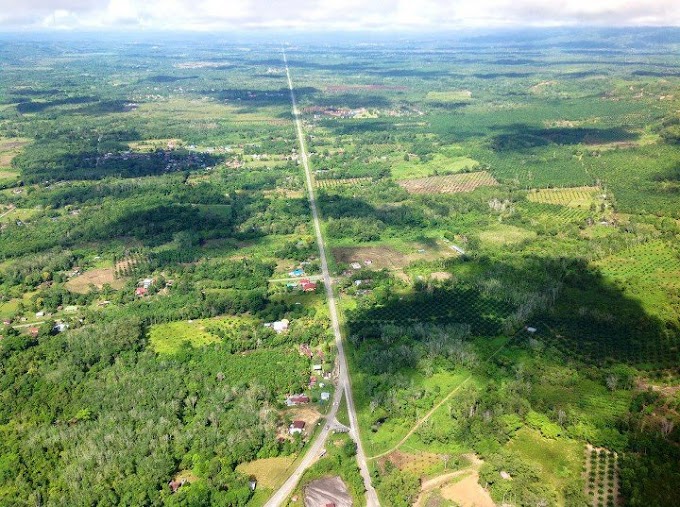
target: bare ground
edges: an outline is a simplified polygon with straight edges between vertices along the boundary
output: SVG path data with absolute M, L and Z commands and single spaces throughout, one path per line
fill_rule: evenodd
M 304 503 L 305 507 L 325 507 L 329 504 L 333 504 L 337 507 L 352 507 L 352 499 L 345 484 L 338 476 L 316 480 L 308 484 L 304 489 Z
M 66 287 L 73 292 L 83 294 L 89 292 L 91 284 L 96 286 L 100 290 L 104 284 L 108 284 L 115 289 L 119 289 L 123 287 L 125 283 L 125 280 L 120 278 L 115 278 L 115 273 L 113 268 L 101 268 L 88 271 L 78 276 L 73 278 L 66 283 Z
M 437 247 L 432 247 L 428 245 L 420 245 L 416 244 L 413 248 L 417 251 L 405 254 L 389 247 L 376 246 L 366 247 L 342 247 L 334 248 L 332 252 L 337 263 L 350 263 L 357 262 L 372 269 L 381 269 L 396 270 L 401 269 L 418 260 L 432 261 L 444 257 L 450 257 L 456 254 L 449 249 L 437 245 Z M 366 265 L 364 261 L 371 261 L 371 265 Z
M 443 498 L 450 500 L 463 507 L 495 507 L 495 504 L 486 490 L 479 485 L 479 475 L 477 471 L 473 471 L 470 475 L 455 483 L 444 486 L 441 490 L 441 494 Z

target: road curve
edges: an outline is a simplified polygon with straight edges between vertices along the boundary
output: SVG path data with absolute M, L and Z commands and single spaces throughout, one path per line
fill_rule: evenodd
M 284 48 L 283 57 L 290 95 L 302 163 L 304 167 L 309 200 L 321 264 L 322 276 L 324 282 L 332 327 L 338 352 L 339 370 L 339 376 L 333 400 L 333 404 L 327 418 L 327 423 L 319 434 L 294 472 L 275 494 L 270 498 L 264 507 L 279 507 L 288 497 L 292 493 L 303 474 L 318 458 L 325 442 L 330 432 L 330 425 L 334 422 L 343 393 L 347 404 L 350 423 L 350 434 L 357 444 L 357 460 L 366 490 L 366 501 L 368 507 L 379 507 L 379 501 L 375 490 L 372 485 L 366 457 L 359 436 L 357 417 L 352 395 L 351 385 L 338 316 L 334 292 L 328 267 L 326 251 L 320 224 L 319 214 L 314 191 L 313 182 L 308 160 L 303 131 L 287 60 Z

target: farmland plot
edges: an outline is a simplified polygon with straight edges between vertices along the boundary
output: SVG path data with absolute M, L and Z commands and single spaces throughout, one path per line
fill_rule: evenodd
M 458 174 L 443 176 L 437 176 L 401 181 L 398 184 L 410 193 L 417 194 L 430 194 L 453 193 L 470 192 L 479 187 L 490 186 L 495 186 L 499 184 L 492 175 L 485 171 Z

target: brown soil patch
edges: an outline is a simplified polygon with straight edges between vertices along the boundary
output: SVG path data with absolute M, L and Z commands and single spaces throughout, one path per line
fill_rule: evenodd
M 405 254 L 389 247 L 381 247 L 377 246 L 365 247 L 339 247 L 332 250 L 336 262 L 350 264 L 355 262 L 359 263 L 364 267 L 372 269 L 380 269 L 397 270 L 409 265 L 412 262 L 419 260 L 430 261 L 445 257 L 451 257 L 456 253 L 439 245 L 435 247 L 427 245 L 422 245 L 414 244 L 415 252 Z M 365 263 L 370 260 L 370 264 Z
M 499 184 L 492 175 L 485 171 L 477 171 L 479 172 L 465 173 L 443 176 L 436 176 L 399 181 L 398 184 L 410 193 L 419 194 L 453 193 L 470 192 L 479 187 L 486 186 L 495 186 Z
M 454 502 L 462 507 L 495 507 L 495 504 L 486 490 L 479 485 L 479 474 L 474 470 L 470 475 L 455 483 L 445 486 L 441 490 L 441 496 L 446 499 Z
M 661 393 L 665 396 L 672 397 L 676 395 L 680 390 L 680 385 L 676 386 L 661 386 L 648 383 L 645 379 L 638 379 L 636 382 L 636 388 L 639 390 L 646 391 L 652 389 L 653 391 Z
M 0 139 L 0 167 L 9 167 L 13 158 L 18 155 L 22 148 L 30 143 L 28 140 L 13 138 L 15 139 Z
M 266 196 L 281 196 L 286 198 L 295 199 L 299 199 L 305 196 L 303 190 L 296 190 L 279 188 L 272 190 L 266 190 L 262 193 Z
M 95 269 L 73 278 L 66 283 L 66 286 L 70 291 L 82 294 L 88 293 L 90 289 L 90 284 L 95 285 L 98 289 L 102 288 L 104 284 L 108 284 L 115 289 L 119 289 L 123 287 L 125 283 L 125 279 L 115 278 L 115 273 L 113 268 L 102 268 L 100 269 Z
M 389 90 L 394 91 L 405 91 L 409 88 L 405 86 L 383 85 L 377 84 L 366 84 L 364 85 L 330 85 L 325 88 L 325 91 L 331 93 L 339 93 L 351 91 Z
M 379 460 L 380 465 L 384 466 L 387 460 L 400 470 L 409 472 L 421 477 L 425 478 L 432 475 L 434 469 L 443 466 L 442 456 L 438 454 L 429 452 L 407 453 L 397 450 L 387 456 Z
M 305 429 L 308 433 L 311 427 L 315 425 L 321 416 L 317 409 L 310 406 L 304 406 L 302 407 L 296 407 L 288 410 L 287 413 L 291 420 L 300 420 L 305 421 L 306 425 Z
M 337 507 L 352 507 L 352 499 L 345 484 L 338 476 L 315 480 L 308 484 L 304 489 L 304 503 L 305 507 L 325 507 L 330 504 L 334 504 Z

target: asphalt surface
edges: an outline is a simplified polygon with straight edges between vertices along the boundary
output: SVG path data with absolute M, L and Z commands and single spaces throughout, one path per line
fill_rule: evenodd
M 300 151 L 300 156 L 305 172 L 309 200 L 319 252 L 323 280 L 325 287 L 332 327 L 338 352 L 339 374 L 332 406 L 327 416 L 327 423 L 310 446 L 306 454 L 294 472 L 265 505 L 265 507 L 280 507 L 290 495 L 306 470 L 318 459 L 335 421 L 340 402 L 344 392 L 350 421 L 350 434 L 357 445 L 357 460 L 366 490 L 367 507 L 379 507 L 379 501 L 371 480 L 365 453 L 359 437 L 357 417 L 352 394 L 351 385 L 338 316 L 336 302 L 328 267 L 326 251 L 320 224 L 319 214 L 315 196 L 311 172 L 309 166 L 302 125 L 295 97 L 294 89 L 288 66 L 287 58 L 284 49 L 283 56 Z

